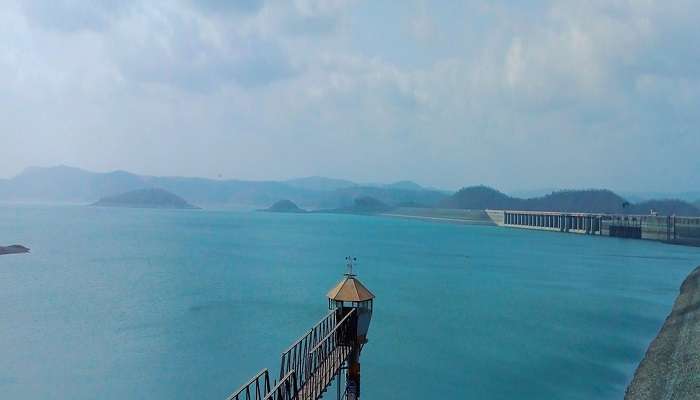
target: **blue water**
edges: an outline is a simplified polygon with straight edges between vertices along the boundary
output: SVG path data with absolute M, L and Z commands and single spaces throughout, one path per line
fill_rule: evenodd
M 143 210 L 80 207 L 4 206 L 0 208 L 0 244 L 22 243 L 32 248 L 31 255 L 0 256 L 0 399 L 222 399 L 261 368 L 278 369 L 279 353 L 326 312 L 325 292 L 342 276 L 344 255 L 359 257 L 358 276 L 377 296 L 368 342 L 362 354 L 363 398 L 546 399 L 620 399 L 635 368 L 667 314 L 685 275 L 700 262 L 700 249 L 642 241 L 348 215 L 294 215 L 241 212 Z

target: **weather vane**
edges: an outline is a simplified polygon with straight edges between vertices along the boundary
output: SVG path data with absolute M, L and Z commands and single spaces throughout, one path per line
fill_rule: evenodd
M 348 276 L 354 276 L 353 272 L 352 268 L 353 270 L 354 263 L 358 262 L 356 257 L 348 256 L 344 259 L 346 259 L 348 271 L 346 274 Z

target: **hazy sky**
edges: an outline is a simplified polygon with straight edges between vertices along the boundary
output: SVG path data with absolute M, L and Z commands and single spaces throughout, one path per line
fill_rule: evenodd
M 697 190 L 700 186 L 700 22 L 696 1 L 412 1 L 108 0 L 0 0 L 0 177 L 11 177 L 27 166 L 64 164 L 100 171 L 123 169 L 145 174 L 267 179 L 320 175 L 367 181 L 411 180 L 448 189 L 482 182 L 505 190 L 542 187 L 608 187 L 625 190 Z

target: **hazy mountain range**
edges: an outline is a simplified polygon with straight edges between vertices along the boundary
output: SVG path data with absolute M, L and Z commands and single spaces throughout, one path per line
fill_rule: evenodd
M 310 177 L 281 181 L 218 180 L 202 178 L 145 176 L 123 171 L 97 173 L 67 166 L 47 167 L 30 167 L 12 179 L 0 180 L 0 202 L 41 202 L 90 204 L 102 198 L 140 189 L 159 188 L 169 191 L 190 203 L 204 207 L 237 207 L 260 208 L 267 207 L 280 200 L 289 200 L 306 209 L 346 209 L 355 207 L 357 198 L 374 199 L 390 207 L 404 206 L 473 209 L 508 209 L 647 214 L 652 208 L 661 214 L 700 215 L 700 198 L 693 204 L 687 201 L 672 199 L 638 201 L 621 196 L 609 190 L 575 190 L 557 191 L 529 198 L 510 196 L 485 186 L 475 186 L 462 189 L 454 193 L 426 188 L 410 181 L 404 181 L 387 184 L 361 184 L 346 180 L 321 177 Z
M 406 181 L 389 184 L 360 184 L 345 180 L 317 177 L 311 177 L 282 181 L 219 180 L 202 178 L 176 177 L 160 177 L 139 175 L 124 171 L 97 173 L 66 166 L 51 167 L 29 167 L 13 178 L 0 181 L 0 202 L 31 202 L 92 203 L 102 198 L 140 189 L 161 188 L 180 196 L 190 203 L 206 207 L 266 207 L 281 199 L 288 199 L 308 209 L 345 207 L 352 204 L 354 199 L 360 196 L 370 196 L 388 204 L 419 204 L 427 206 L 435 204 L 450 193 L 426 189 L 415 183 Z

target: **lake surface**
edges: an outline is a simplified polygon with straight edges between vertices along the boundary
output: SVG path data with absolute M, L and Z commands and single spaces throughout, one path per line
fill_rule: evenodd
M 700 249 L 641 241 L 490 227 L 455 225 L 386 218 L 345 215 L 301 215 L 219 211 L 177 211 L 95 208 L 75 206 L 0 206 L 0 244 L 21 243 L 31 248 L 31 254 L 0 256 L 0 399 L 222 399 L 265 366 L 277 374 L 280 353 L 327 312 L 326 293 L 342 276 L 346 254 L 359 257 L 358 276 L 376 295 L 373 320 L 362 356 L 363 399 L 621 399 L 637 364 L 669 311 L 683 278 L 700 262 Z

